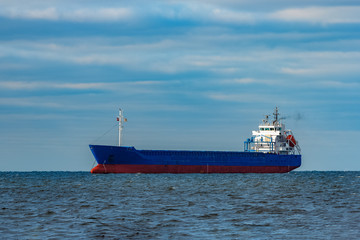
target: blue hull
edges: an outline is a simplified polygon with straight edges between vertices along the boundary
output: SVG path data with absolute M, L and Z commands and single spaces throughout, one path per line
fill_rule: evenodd
M 149 173 L 196 173 L 200 172 L 215 173 L 238 173 L 258 172 L 265 173 L 288 172 L 301 166 L 301 155 L 281 155 L 257 152 L 236 152 L 214 151 L 181 151 L 159 150 L 137 150 L 133 147 L 103 146 L 105 145 L 90 145 L 90 148 L 98 164 L 92 171 L 94 173 L 132 173 L 136 172 Z

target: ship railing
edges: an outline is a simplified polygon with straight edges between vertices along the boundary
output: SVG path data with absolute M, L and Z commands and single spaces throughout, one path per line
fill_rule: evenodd
M 301 154 L 301 149 L 297 141 L 297 144 L 295 146 L 296 150 L 299 155 Z
M 244 140 L 244 151 L 247 152 L 269 152 L 274 153 L 275 151 L 275 142 L 273 142 L 272 138 L 264 135 L 260 135 L 260 137 L 264 137 L 270 139 L 270 141 L 264 141 L 261 139 L 260 141 L 256 140 L 255 141 L 255 137 L 248 138 L 245 142 Z

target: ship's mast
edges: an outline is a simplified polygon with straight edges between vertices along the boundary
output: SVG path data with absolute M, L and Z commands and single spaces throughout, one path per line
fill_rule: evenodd
M 121 138 L 123 126 L 123 116 L 122 109 L 119 109 L 119 115 L 117 119 L 118 123 L 119 121 L 118 130 L 118 146 L 121 146 Z
M 278 112 L 278 107 L 276 107 L 274 113 L 273 112 L 274 118 L 273 124 L 275 125 L 275 123 L 278 123 L 278 117 L 280 114 Z

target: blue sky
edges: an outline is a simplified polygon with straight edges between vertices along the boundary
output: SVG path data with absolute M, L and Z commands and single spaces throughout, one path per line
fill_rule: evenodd
M 129 120 L 125 126 L 123 143 L 141 149 L 243 150 L 243 142 L 257 127 L 264 115 L 272 112 L 275 106 L 279 107 L 288 128 L 292 129 L 302 148 L 303 165 L 299 170 L 360 170 L 360 163 L 356 144 L 360 131 L 360 80 L 360 3 L 356 1 L 240 1 L 236 0 L 212 1 L 85 1 L 0 1 L 0 171 L 67 170 L 90 170 L 94 161 L 87 144 L 116 144 L 116 115 L 120 106 Z

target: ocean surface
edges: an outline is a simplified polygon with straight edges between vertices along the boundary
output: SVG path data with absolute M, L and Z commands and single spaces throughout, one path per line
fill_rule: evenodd
M 0 172 L 0 239 L 182 239 L 360 239 L 360 172 L 293 172 L 285 174 L 117 174 L 94 175 L 85 172 Z

